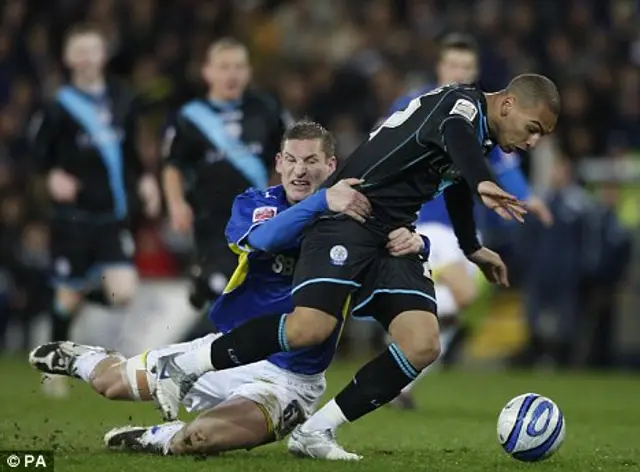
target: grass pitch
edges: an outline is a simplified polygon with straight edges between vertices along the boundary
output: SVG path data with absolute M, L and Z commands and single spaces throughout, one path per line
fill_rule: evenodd
M 27 365 L 26 359 L 0 359 L 0 449 L 54 449 L 56 471 L 94 471 L 179 472 L 190 471 L 251 472 L 274 471 L 300 472 L 357 470 L 370 472 L 421 471 L 445 472 L 452 471 L 640 471 L 640 381 L 637 377 L 614 374 L 470 373 L 456 372 L 428 375 L 416 390 L 419 406 L 417 412 L 401 412 L 384 408 L 341 430 L 339 438 L 345 447 L 363 454 L 365 458 L 361 463 L 331 463 L 297 459 L 289 456 L 283 443 L 246 451 L 239 451 L 205 459 L 189 457 L 159 457 L 147 455 L 108 452 L 102 446 L 102 435 L 112 427 L 127 424 L 156 424 L 159 417 L 151 404 L 110 402 L 98 396 L 80 381 L 72 382 L 71 396 L 64 400 L 49 400 L 40 393 L 40 376 Z M 567 420 L 567 439 L 559 452 L 548 461 L 535 464 L 520 464 L 503 453 L 496 439 L 496 420 L 499 411 L 511 397 L 530 391 L 548 396 L 559 404 Z M 356 370 L 356 364 L 337 363 L 329 372 L 329 395 L 338 391 Z M 0 470 L 18 470 L 0 464 Z

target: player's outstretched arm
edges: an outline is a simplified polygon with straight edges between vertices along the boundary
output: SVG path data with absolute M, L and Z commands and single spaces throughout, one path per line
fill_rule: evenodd
M 277 214 L 272 206 L 266 206 L 267 202 L 258 201 L 259 197 L 255 195 L 244 194 L 235 199 L 232 216 L 227 227 L 227 238 L 229 242 L 241 248 L 248 246 L 248 248 L 265 252 L 272 252 L 284 249 L 296 243 L 306 225 L 314 218 L 328 211 L 341 212 L 361 222 L 372 211 L 367 198 L 351 187 L 361 182 L 356 179 L 347 179 L 337 183 L 329 189 L 323 189 L 308 197 L 301 202 Z M 260 221 L 256 218 L 262 207 L 265 211 L 266 217 L 260 216 Z
M 497 184 L 475 135 L 475 131 L 471 123 L 461 116 L 454 116 L 447 119 L 442 126 L 442 132 L 447 152 L 455 166 L 459 169 L 470 188 L 477 192 L 485 206 L 497 212 L 502 218 L 523 221 L 522 215 L 526 213 L 525 205 L 515 197 L 501 189 Z
M 323 189 L 295 205 L 267 220 L 262 222 L 258 222 L 250 227 L 244 240 L 253 249 L 265 252 L 273 252 L 293 245 L 300 236 L 304 227 L 316 216 L 328 210 L 326 190 Z

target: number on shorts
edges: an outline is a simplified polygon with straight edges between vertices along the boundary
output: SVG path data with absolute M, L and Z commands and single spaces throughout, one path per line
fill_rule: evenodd
M 293 399 L 284 410 L 282 414 L 282 423 L 281 434 L 283 437 L 290 433 L 296 426 L 304 421 L 305 417 L 304 413 L 298 401 Z

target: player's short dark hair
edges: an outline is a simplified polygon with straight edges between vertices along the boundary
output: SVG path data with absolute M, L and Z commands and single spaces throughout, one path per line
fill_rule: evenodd
M 63 44 L 66 47 L 70 41 L 74 38 L 78 36 L 89 34 L 95 34 L 105 39 L 105 35 L 103 30 L 97 25 L 92 23 L 79 23 L 72 26 L 65 32 Z
M 242 49 L 248 52 L 246 44 L 234 37 L 229 36 L 227 37 L 223 37 L 214 41 L 209 47 L 207 51 L 208 55 L 224 49 Z
M 528 105 L 534 106 L 543 102 L 554 115 L 559 115 L 561 107 L 560 95 L 555 84 L 551 79 L 539 74 L 528 73 L 519 75 L 512 79 L 507 88 L 507 92 L 515 95 L 522 100 Z
M 331 157 L 335 155 L 335 141 L 333 136 L 328 130 L 318 123 L 310 120 L 301 120 L 293 124 L 284 132 L 281 144 L 281 150 L 287 140 L 310 140 L 319 139 L 322 143 L 322 149 L 327 157 Z
M 463 33 L 450 33 L 442 38 L 439 44 L 439 57 L 441 58 L 444 53 L 451 50 L 471 52 L 476 56 L 479 52 L 479 47 L 477 41 L 472 35 Z

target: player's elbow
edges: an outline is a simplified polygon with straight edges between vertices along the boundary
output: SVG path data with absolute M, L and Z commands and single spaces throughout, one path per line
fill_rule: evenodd
M 271 252 L 275 249 L 276 243 L 275 235 L 271 234 L 266 231 L 262 231 L 263 228 L 258 228 L 249 234 L 247 241 L 249 243 L 250 247 L 258 251 L 267 253 Z

